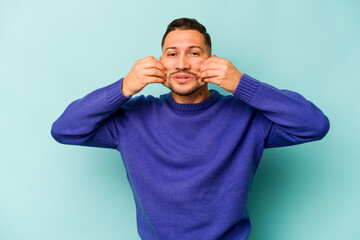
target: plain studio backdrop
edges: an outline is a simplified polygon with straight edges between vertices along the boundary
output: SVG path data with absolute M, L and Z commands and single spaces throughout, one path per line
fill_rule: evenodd
M 249 201 L 249 212 L 252 222 L 251 240 L 360 239 L 360 144 L 359 137 L 360 37 L 360 0 L 262 0 L 213 1 L 207 0 L 159 1 L 83 0 L 59 1 L 37 0 L 0 0 L 0 102 L 1 106 L 0 129 L 0 240 L 113 240 L 118 239 L 137 240 L 135 205 L 120 155 L 116 150 L 62 145 L 53 140 L 50 134 L 51 125 L 64 110 L 69 103 L 96 89 L 112 83 L 127 74 L 136 60 L 151 55 L 157 57 L 161 55 L 161 38 L 168 24 L 177 17 L 194 17 L 206 26 L 212 37 L 214 55 L 228 59 L 242 72 L 278 88 L 297 91 L 320 107 L 330 119 L 331 130 L 324 140 L 291 147 L 265 150 L 263 157 L 254 181 Z M 141 94 L 159 95 L 169 91 L 161 85 L 155 84 L 144 89 Z M 209 86 L 227 94 L 216 86 Z

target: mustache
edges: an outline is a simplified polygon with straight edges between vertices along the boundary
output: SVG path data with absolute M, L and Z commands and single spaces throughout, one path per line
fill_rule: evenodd
M 170 78 L 174 75 L 180 73 L 184 73 L 189 74 L 195 77 L 196 78 L 198 78 L 198 75 L 194 73 L 187 70 L 178 70 L 180 71 L 176 71 L 170 74 L 169 77 Z

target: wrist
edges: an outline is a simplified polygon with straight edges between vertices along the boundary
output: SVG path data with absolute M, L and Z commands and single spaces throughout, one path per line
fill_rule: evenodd
M 122 92 L 125 97 L 129 97 L 133 95 L 135 93 L 133 93 L 127 89 L 126 78 L 126 76 L 123 80 L 122 84 L 121 89 Z
M 237 72 L 239 73 L 237 73 L 235 78 L 234 79 L 231 90 L 230 92 L 233 93 L 234 93 L 234 92 L 238 86 L 240 82 L 242 77 L 244 74 L 239 71 Z

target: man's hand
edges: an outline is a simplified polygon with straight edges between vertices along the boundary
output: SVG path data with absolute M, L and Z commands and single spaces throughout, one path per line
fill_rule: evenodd
M 229 92 L 233 93 L 238 85 L 241 77 L 243 74 L 239 71 L 232 64 L 229 60 L 218 57 L 214 55 L 204 61 L 204 62 L 201 66 L 199 75 L 201 80 L 205 82 L 213 83 L 218 85 L 222 88 Z
M 128 96 L 133 95 L 139 92 L 147 85 L 151 83 L 161 83 L 166 84 L 166 69 L 160 61 L 153 57 L 151 56 L 136 61 L 134 65 L 128 74 L 123 80 L 122 91 L 124 96 Z

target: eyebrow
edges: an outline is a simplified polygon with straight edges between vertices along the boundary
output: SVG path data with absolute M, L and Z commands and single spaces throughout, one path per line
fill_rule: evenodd
M 204 53 L 203 47 L 202 49 L 200 46 L 190 46 L 187 48 L 191 49 L 194 48 L 198 48 Z M 169 47 L 164 50 L 165 51 L 166 51 L 170 49 L 177 49 L 177 47 Z

